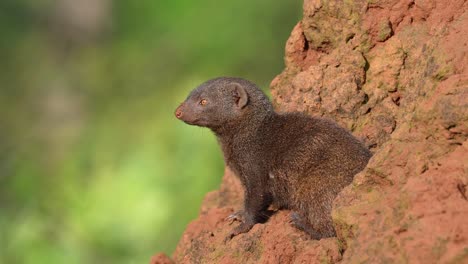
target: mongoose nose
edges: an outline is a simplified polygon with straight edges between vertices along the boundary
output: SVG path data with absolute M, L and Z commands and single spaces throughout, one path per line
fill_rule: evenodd
M 182 116 L 182 112 L 180 108 L 181 107 L 178 107 L 175 112 L 175 114 L 176 118 L 180 119 Z

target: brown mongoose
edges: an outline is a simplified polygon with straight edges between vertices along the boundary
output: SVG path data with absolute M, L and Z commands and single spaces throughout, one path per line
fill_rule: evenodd
M 244 209 L 230 216 L 230 218 L 242 219 L 242 223 L 233 230 L 228 238 L 248 231 L 257 223 L 264 221 L 268 207 L 273 204 L 279 208 L 292 209 L 291 217 L 293 225 L 309 234 L 314 239 L 336 236 L 331 217 L 332 202 L 338 193 L 353 180 L 354 175 L 364 168 L 371 156 L 370 151 L 358 140 L 347 131 L 330 120 L 315 118 L 299 113 L 277 113 L 264 93 L 254 84 L 244 79 L 228 77 L 221 77 L 205 82 L 191 92 L 187 98 L 175 111 L 176 117 L 188 124 L 210 128 L 215 133 L 223 151 L 225 163 L 239 178 L 245 190 Z

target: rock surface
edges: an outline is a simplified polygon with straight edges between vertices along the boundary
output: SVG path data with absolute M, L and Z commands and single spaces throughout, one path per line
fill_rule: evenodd
M 468 47 L 468 3 L 463 0 L 440 1 L 434 0 L 361 0 L 351 1 L 329 0 L 305 0 L 303 18 L 294 29 L 286 45 L 285 70 L 271 82 L 271 87 L 275 105 L 279 111 L 303 111 L 311 115 L 332 118 L 364 140 L 375 154 L 364 171 L 356 175 L 354 182 L 336 198 L 332 215 L 339 237 L 314 241 L 292 227 L 286 211 L 276 212 L 266 224 L 258 224 L 248 233 L 237 236 L 227 243 L 222 242 L 233 226 L 223 219 L 242 206 L 242 189 L 234 176 L 227 170 L 220 190 L 207 194 L 198 218 L 188 226 L 173 256 L 175 263 L 337 263 L 468 263 Z

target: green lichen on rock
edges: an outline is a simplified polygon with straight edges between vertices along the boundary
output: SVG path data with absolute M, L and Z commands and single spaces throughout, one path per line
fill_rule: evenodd
M 381 23 L 379 27 L 378 40 L 378 41 L 382 42 L 388 39 L 389 38 L 393 35 L 393 32 L 390 21 L 386 20 Z
M 313 12 L 304 12 L 303 24 L 304 34 L 308 41 L 311 48 L 328 52 L 347 42 L 350 38 L 356 34 L 359 29 L 361 18 L 361 10 L 364 3 L 363 1 L 353 1 L 347 0 L 342 2 L 330 1 L 320 1 L 320 7 L 313 10 Z
M 467 262 L 468 260 L 468 247 L 466 247 L 461 253 L 457 255 L 452 259 L 447 263 L 449 264 L 463 264 Z

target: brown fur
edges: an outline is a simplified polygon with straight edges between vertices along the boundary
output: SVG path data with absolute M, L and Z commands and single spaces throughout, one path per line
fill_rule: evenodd
M 335 233 L 331 217 L 332 202 L 341 189 L 351 183 L 355 174 L 366 166 L 371 154 L 363 145 L 347 131 L 331 121 L 296 113 L 279 114 L 275 112 L 266 96 L 251 82 L 238 78 L 223 77 L 208 81 L 195 89 L 176 111 L 176 116 L 187 123 L 210 128 L 216 135 L 223 151 L 225 163 L 236 173 L 245 188 L 244 210 L 234 216 L 241 215 L 243 222 L 232 232 L 231 237 L 249 230 L 254 224 L 265 220 L 267 208 L 273 203 L 280 207 L 293 210 L 292 219 L 295 225 L 308 233 L 315 239 L 334 236 Z M 206 105 L 200 105 L 202 99 L 208 100 Z

